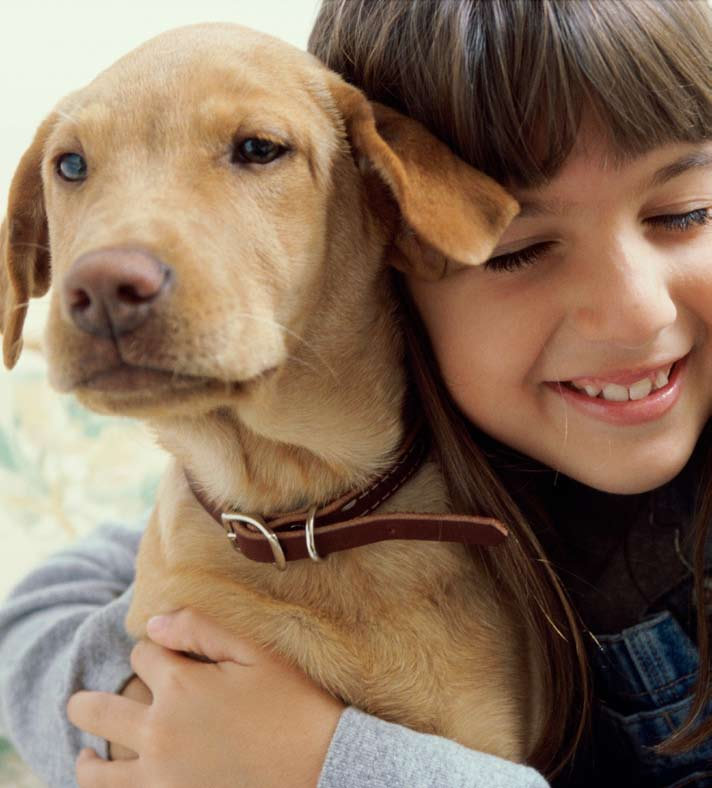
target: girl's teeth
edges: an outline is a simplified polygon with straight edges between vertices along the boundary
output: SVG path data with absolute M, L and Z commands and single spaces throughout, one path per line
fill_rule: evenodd
M 604 400 L 615 401 L 620 402 L 629 400 L 628 393 L 628 389 L 624 386 L 612 383 L 604 385 L 602 392 Z
M 662 388 L 662 387 L 668 384 L 669 376 L 671 367 L 666 370 L 660 370 L 656 373 L 655 378 L 655 389 Z
M 660 389 L 668 384 L 672 365 L 666 369 L 657 371 L 654 376 L 642 379 L 628 387 L 611 383 L 605 385 L 601 388 L 595 385 L 588 384 L 583 386 L 573 381 L 570 383 L 576 390 L 584 392 L 590 397 L 601 397 L 609 401 L 623 402 L 629 400 L 639 400 L 645 398 L 654 390 Z
M 639 400 L 649 395 L 652 389 L 653 385 L 652 381 L 648 378 L 639 381 L 629 387 L 629 395 L 631 400 Z

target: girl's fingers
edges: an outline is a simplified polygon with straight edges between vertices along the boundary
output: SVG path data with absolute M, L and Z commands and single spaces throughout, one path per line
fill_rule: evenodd
M 70 721 L 80 729 L 111 742 L 115 742 L 138 753 L 138 734 L 139 726 L 147 706 L 111 693 L 82 691 L 72 695 L 67 705 L 67 714 Z
M 149 640 L 141 640 L 134 647 L 130 656 L 130 663 L 137 676 L 146 684 L 155 697 L 156 693 L 162 682 L 171 676 L 175 676 L 178 669 L 188 669 L 193 665 L 187 658 L 175 652 L 154 643 Z
M 191 608 L 185 608 L 170 614 L 156 617 L 149 620 L 147 627 L 148 635 L 152 640 L 169 649 L 202 655 L 214 662 L 232 661 L 245 665 L 252 665 L 265 656 L 257 645 L 235 635 L 223 627 L 214 619 Z
M 139 760 L 108 762 L 99 757 L 93 750 L 87 749 L 81 751 L 75 762 L 75 769 L 77 781 L 79 788 L 123 788 L 140 785 Z

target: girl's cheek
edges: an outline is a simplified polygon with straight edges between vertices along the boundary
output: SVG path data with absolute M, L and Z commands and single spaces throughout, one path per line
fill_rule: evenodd
M 673 297 L 682 302 L 683 306 L 692 311 L 694 315 L 708 326 L 712 328 L 712 226 L 704 232 L 697 244 L 691 245 L 677 261 L 675 282 L 670 284 L 677 292 L 673 292 Z

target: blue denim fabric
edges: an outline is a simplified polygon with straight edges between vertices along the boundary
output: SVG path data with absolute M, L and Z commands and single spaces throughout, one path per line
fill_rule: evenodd
M 598 637 L 601 648 L 592 650 L 591 658 L 597 702 L 594 717 L 594 743 L 577 761 L 574 774 L 554 784 L 583 788 L 594 785 L 609 788 L 712 788 L 712 739 L 691 751 L 672 756 L 658 755 L 652 748 L 666 739 L 684 721 L 691 706 L 691 695 L 698 667 L 698 651 L 683 627 L 667 609 L 618 634 Z M 706 716 L 712 716 L 712 703 L 706 710 Z

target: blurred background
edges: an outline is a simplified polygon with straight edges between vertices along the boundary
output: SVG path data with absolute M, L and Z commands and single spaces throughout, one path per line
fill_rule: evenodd
M 166 458 L 140 423 L 126 419 L 104 418 L 85 410 L 69 396 L 56 394 L 48 387 L 41 347 L 47 300 L 42 298 L 30 307 L 23 357 L 11 373 L 0 366 L 0 599 L 36 564 L 103 522 L 137 523 L 150 507 Z M 23 0 L 0 3 L 0 216 L 4 217 L 9 185 L 19 159 L 32 140 L 36 128 L 60 97 L 85 85 L 119 57 L 160 32 L 183 25 L 211 21 L 235 22 L 259 29 L 304 48 L 320 1 L 316 0 L 121 0 Z M 3 735 L 0 719 L 0 787 L 27 788 L 40 785 L 19 760 Z

